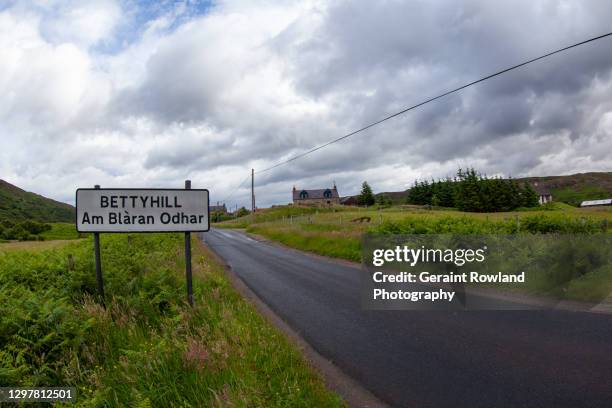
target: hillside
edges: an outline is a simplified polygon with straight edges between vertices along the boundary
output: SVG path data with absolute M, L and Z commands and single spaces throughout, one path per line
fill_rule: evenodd
M 44 222 L 74 222 L 75 210 L 73 206 L 50 199 L 37 194 L 25 191 L 7 182 L 0 180 L 0 219 L 9 219 L 15 221 L 28 220 L 32 220 Z
M 550 191 L 553 197 L 553 201 L 561 201 L 576 206 L 585 200 L 612 198 L 612 172 L 592 172 L 561 176 L 531 177 L 519 179 L 521 181 L 528 181 L 533 184 L 537 183 L 537 188 Z

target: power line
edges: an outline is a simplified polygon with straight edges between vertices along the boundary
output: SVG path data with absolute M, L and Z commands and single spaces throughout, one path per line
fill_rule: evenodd
M 241 183 L 227 196 L 222 200 L 220 201 L 224 202 L 229 201 L 229 199 L 233 197 L 234 195 L 251 176 L 252 175 L 249 175 L 243 179 Z
M 567 50 L 607 37 L 612 35 L 612 31 L 605 34 L 582 41 L 548 53 L 544 55 L 526 61 L 502 70 L 456 88 L 399 111 L 386 117 L 340 137 L 313 148 L 309 150 L 257 172 L 255 174 L 260 174 L 296 160 L 352 136 L 393 118 L 424 105 L 464 89 L 471 86 L 516 69 L 526 65 Z

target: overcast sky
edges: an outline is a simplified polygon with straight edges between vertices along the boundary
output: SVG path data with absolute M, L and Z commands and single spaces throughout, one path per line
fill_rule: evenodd
M 100 184 L 104 187 L 182 187 L 184 179 L 191 179 L 194 187 L 210 189 L 212 202 L 226 198 L 253 168 L 261 169 L 427 98 L 506 67 L 584 39 L 612 31 L 612 2 L 608 1 L 304 1 L 135 2 L 131 1 L 0 1 L 0 177 L 22 188 L 73 204 L 75 188 Z M 483 172 L 507 176 L 552 175 L 612 170 L 612 41 L 612 36 L 517 70 L 428 105 L 282 167 L 256 177 L 258 206 L 289 202 L 291 188 L 324 188 L 336 181 L 341 195 L 355 194 L 365 179 L 378 191 L 402 191 L 417 178 L 452 176 L 458 167 L 472 166 Z M 249 182 L 229 199 L 228 205 L 248 205 Z

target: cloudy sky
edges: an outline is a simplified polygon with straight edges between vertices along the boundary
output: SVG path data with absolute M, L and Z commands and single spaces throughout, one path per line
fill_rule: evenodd
M 248 204 L 248 183 L 236 190 L 252 168 L 260 170 L 427 98 L 506 67 L 587 38 L 612 31 L 612 1 L 424 1 L 278 1 L 234 0 L 206 2 L 190 1 L 0 1 L 0 177 L 27 190 L 72 203 L 75 189 L 100 184 L 104 187 L 181 187 L 184 179 L 192 179 L 194 187 L 210 189 L 212 203 L 229 197 L 228 206 Z M 322 188 L 336 182 L 341 195 L 355 194 L 364 179 L 377 191 L 403 190 L 417 178 L 451 176 L 458 167 L 473 166 L 485 173 L 513 176 L 570 174 L 583 171 L 612 171 L 612 41 L 610 37 L 517 70 L 428 105 L 292 163 L 256 176 L 258 205 L 289 202 L 291 188 Z

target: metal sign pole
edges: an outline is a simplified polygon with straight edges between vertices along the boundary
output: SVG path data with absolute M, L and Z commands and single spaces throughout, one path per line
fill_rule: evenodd
M 103 279 L 101 267 L 100 244 L 99 232 L 94 232 L 94 244 L 95 260 L 96 276 L 98 291 L 99 298 L 101 303 L 104 308 L 106 308 L 105 304 L 105 300 Z M 100 185 L 95 185 L 94 188 L 96 189 L 100 189 Z
M 193 295 L 192 276 L 191 253 L 191 232 L 185 232 L 185 255 L 186 277 L 188 300 L 189 304 L 193 307 Z M 190 191 L 191 187 L 191 180 L 185 180 L 185 189 Z

